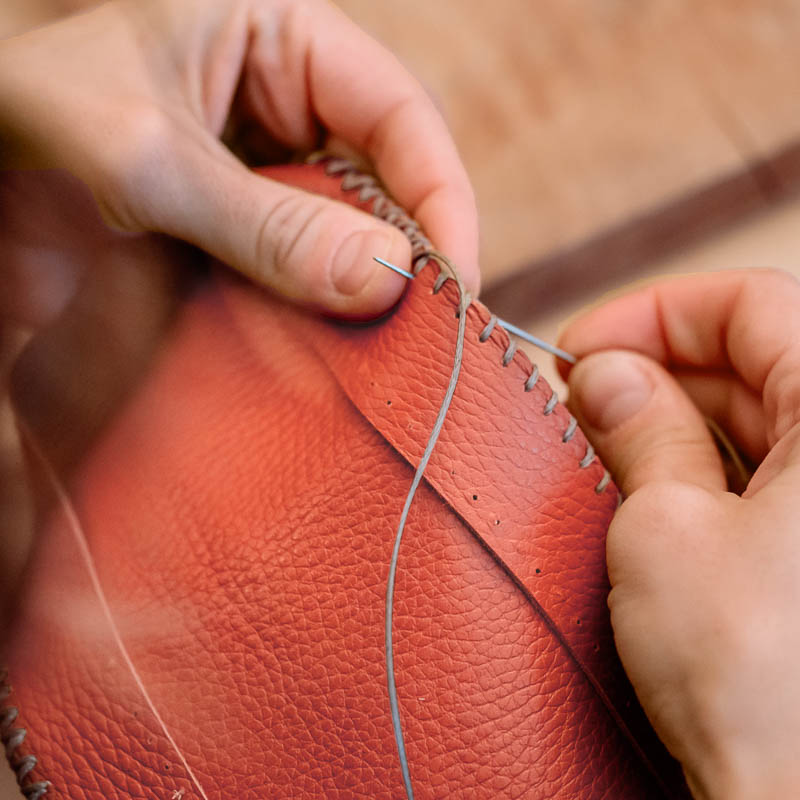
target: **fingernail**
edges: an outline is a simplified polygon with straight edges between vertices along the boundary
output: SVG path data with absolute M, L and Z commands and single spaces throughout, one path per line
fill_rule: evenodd
M 379 231 L 362 231 L 351 235 L 342 243 L 333 261 L 331 277 L 335 289 L 342 295 L 355 296 L 362 292 L 372 277 L 377 266 L 373 259 L 374 255 L 383 256 L 390 250 L 392 244 L 390 235 Z
M 634 416 L 646 405 L 654 390 L 653 384 L 636 357 L 625 353 L 608 352 L 591 355 L 582 360 L 573 370 L 570 383 L 585 424 L 600 432 L 609 432 Z

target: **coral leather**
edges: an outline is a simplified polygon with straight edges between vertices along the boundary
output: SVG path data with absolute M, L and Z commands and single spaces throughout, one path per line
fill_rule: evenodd
M 51 493 L 7 656 L 12 705 L 19 713 L 5 731 L 26 730 L 10 750 L 13 764 L 35 755 L 23 786 L 48 785 L 46 797 L 82 800 L 106 798 L 399 798 L 404 796 L 387 700 L 383 637 L 385 583 L 398 516 L 448 383 L 455 343 L 457 302 L 452 282 L 431 293 L 438 268 L 430 262 L 391 316 L 368 326 L 347 326 L 294 309 L 220 269 L 187 299 L 148 372 L 60 492 L 34 446 L 32 461 Z M 596 460 L 582 468 L 587 444 L 581 433 L 562 441 L 570 419 L 562 406 L 544 414 L 551 393 L 543 379 L 525 392 L 531 365 L 522 353 L 502 367 L 508 336 L 499 329 L 479 342 L 490 313 L 477 302 L 468 311 L 463 370 L 445 426 L 410 514 L 400 555 L 395 610 L 396 676 L 411 773 L 417 798 L 680 798 L 688 796 L 679 772 L 651 732 L 616 659 L 606 605 L 604 534 L 618 499 L 614 486 L 595 492 L 604 470 Z M 272 176 L 371 209 L 371 203 L 327 173 L 323 164 L 271 169 Z

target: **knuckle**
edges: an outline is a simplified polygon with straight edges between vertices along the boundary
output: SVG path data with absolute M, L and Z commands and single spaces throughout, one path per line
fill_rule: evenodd
M 259 265 L 259 270 L 278 279 L 296 278 L 299 265 L 311 263 L 314 248 L 326 234 L 327 205 L 324 200 L 299 192 L 289 192 L 270 205 L 257 227 L 252 256 L 254 264 Z
M 156 211 L 171 170 L 175 170 L 174 155 L 177 151 L 173 126 L 160 110 L 147 105 L 129 111 L 121 121 L 117 132 L 100 156 L 100 165 L 96 191 L 104 216 L 111 217 L 118 227 L 129 230 L 137 230 L 152 227 L 157 216 Z

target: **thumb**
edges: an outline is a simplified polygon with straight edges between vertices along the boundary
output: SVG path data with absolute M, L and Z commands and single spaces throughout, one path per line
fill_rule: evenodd
M 580 360 L 569 375 L 570 407 L 625 495 L 629 495 L 645 484 L 656 481 L 675 480 L 692 483 L 710 490 L 726 490 L 724 471 L 718 453 L 702 416 L 672 376 L 657 363 L 641 355 L 622 351 L 608 351 L 590 355 Z
M 199 148 L 190 144 L 160 163 L 138 190 L 138 218 L 145 227 L 175 236 L 198 246 L 260 284 L 271 288 L 292 300 L 342 316 L 373 317 L 385 311 L 401 296 L 406 280 L 376 263 L 372 257 L 379 256 L 408 269 L 410 262 L 410 245 L 399 229 L 349 206 L 254 174 L 216 141 Z

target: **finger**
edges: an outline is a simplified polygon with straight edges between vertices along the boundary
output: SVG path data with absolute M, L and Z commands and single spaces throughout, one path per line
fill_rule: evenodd
M 714 420 L 732 439 L 736 446 L 744 452 L 752 463 L 757 464 L 765 457 L 769 448 L 767 440 L 766 423 L 761 397 L 730 373 L 697 373 L 677 370 L 673 375 L 704 417 Z
M 135 216 L 145 227 L 167 233 L 197 245 L 260 284 L 269 287 L 298 302 L 339 315 L 363 318 L 375 317 L 396 302 L 405 287 L 404 279 L 374 262 L 375 255 L 405 266 L 410 263 L 410 244 L 398 229 L 354 208 L 254 174 L 239 163 L 228 151 L 210 137 L 202 146 L 179 139 L 164 157 L 148 162 L 149 178 L 127 195 L 144 198 Z
M 729 370 L 756 394 L 762 395 L 767 424 L 768 441 L 771 445 L 800 419 L 800 282 L 787 273 L 775 270 L 745 270 L 689 276 L 662 282 L 613 300 L 576 321 L 565 331 L 560 343 L 563 348 L 580 355 L 602 349 L 621 348 L 639 351 L 669 367 L 695 367 Z
M 295 146 L 310 146 L 316 137 L 314 121 L 371 158 L 380 177 L 397 201 L 417 219 L 435 245 L 453 259 L 470 289 L 476 294 L 479 286 L 476 206 L 469 180 L 444 121 L 423 88 L 391 54 L 329 3 L 295 3 L 288 6 L 278 40 L 283 52 L 276 56 L 274 26 L 266 18 L 253 38 L 245 64 L 248 101 L 266 127 L 281 140 Z M 281 58 L 280 75 L 276 75 L 275 59 Z
M 724 472 L 718 453 L 701 415 L 673 378 L 658 364 L 640 355 L 621 351 L 608 351 L 587 356 L 574 367 L 569 377 L 570 407 L 623 492 L 628 496 L 647 483 L 674 480 L 691 483 L 708 490 L 725 490 Z
M 796 425 L 771 449 L 754 474 L 742 496 L 748 499 L 764 491 L 774 492 L 776 499 L 772 507 L 779 508 L 785 504 L 781 497 L 781 492 L 786 496 L 796 495 L 796 488 L 800 479 L 800 425 Z

